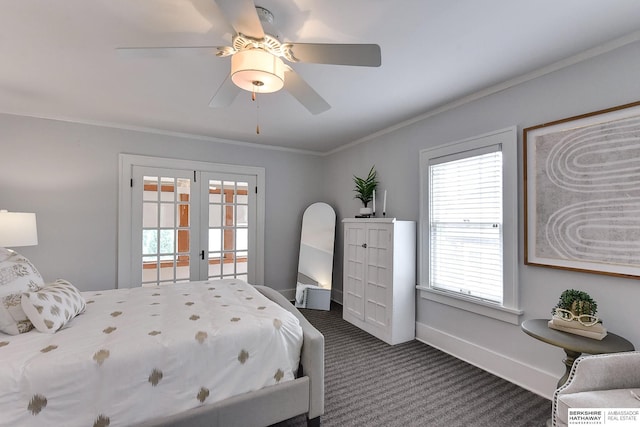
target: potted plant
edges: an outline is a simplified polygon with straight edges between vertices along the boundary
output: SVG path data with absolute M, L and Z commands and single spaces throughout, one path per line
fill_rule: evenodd
M 354 198 L 360 199 L 365 207 L 360 210 L 360 214 L 371 214 L 371 208 L 367 207 L 368 203 L 373 200 L 373 195 L 378 183 L 377 179 L 377 174 L 374 164 L 371 168 L 366 178 L 361 178 L 354 175 L 354 180 L 355 186 L 354 190 L 356 194 Z
M 576 316 L 586 315 L 595 316 L 597 309 L 597 305 L 596 301 L 592 299 L 588 293 L 572 289 L 568 289 L 563 292 L 560 297 L 558 302 L 551 312 L 555 314 L 557 308 L 563 309 L 569 311 Z

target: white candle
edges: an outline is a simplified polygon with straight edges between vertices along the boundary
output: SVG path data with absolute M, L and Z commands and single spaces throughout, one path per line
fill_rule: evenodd
M 383 214 L 387 213 L 386 212 L 386 203 L 387 195 L 387 191 L 385 188 L 383 199 Z
M 372 211 L 374 215 L 376 210 L 375 206 L 375 203 L 376 193 L 374 188 L 373 193 L 373 202 Z

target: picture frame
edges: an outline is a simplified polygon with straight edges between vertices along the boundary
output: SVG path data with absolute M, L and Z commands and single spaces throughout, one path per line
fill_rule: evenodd
M 640 278 L 640 101 L 530 127 L 523 129 L 524 183 L 524 263 L 530 265 L 623 277 Z

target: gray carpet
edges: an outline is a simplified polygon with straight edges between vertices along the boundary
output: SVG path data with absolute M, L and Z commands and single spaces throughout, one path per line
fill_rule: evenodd
M 331 311 L 301 310 L 308 320 L 325 335 L 325 413 L 321 419 L 321 426 L 404 426 L 459 426 L 524 427 L 543 426 L 551 414 L 551 402 L 539 396 L 425 344 L 415 341 L 394 346 L 390 346 L 342 320 L 342 307 L 336 304 Z M 306 417 L 300 416 L 275 425 L 279 427 L 306 427 Z

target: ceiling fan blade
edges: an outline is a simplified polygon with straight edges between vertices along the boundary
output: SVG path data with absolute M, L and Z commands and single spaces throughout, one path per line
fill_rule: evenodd
M 329 104 L 294 71 L 290 67 L 286 67 L 285 71 L 284 88 L 302 104 L 308 110 L 315 115 L 324 112 L 331 108 Z
M 231 105 L 237 96 L 240 90 L 232 81 L 230 75 L 228 75 L 215 94 L 212 98 L 208 107 L 215 108 L 227 107 Z
M 125 57 L 180 57 L 206 55 L 215 55 L 225 47 L 211 46 L 192 46 L 188 47 L 127 47 L 115 48 L 118 54 Z
M 381 51 L 379 45 L 373 44 L 326 44 L 304 43 L 285 43 L 294 57 L 299 62 L 359 66 L 379 67 L 381 64 Z
M 227 20 L 237 32 L 253 38 L 260 39 L 264 38 L 264 31 L 255 7 L 254 0 L 215 0 L 219 8 Z

